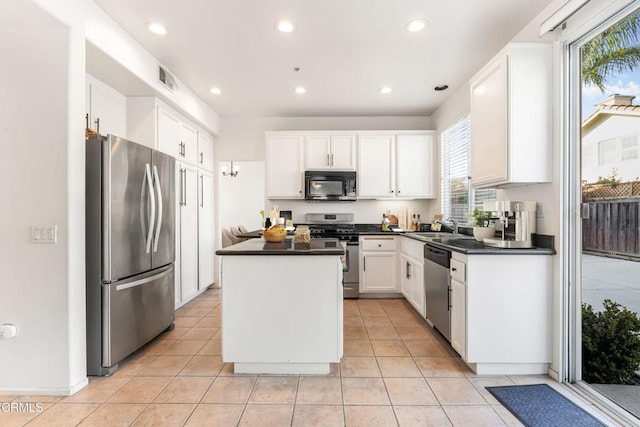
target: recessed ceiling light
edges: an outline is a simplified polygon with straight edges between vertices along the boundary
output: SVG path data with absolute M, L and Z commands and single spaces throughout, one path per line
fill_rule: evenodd
M 410 32 L 418 32 L 424 29 L 426 25 L 426 20 L 425 20 L 421 18 L 417 18 L 410 21 L 405 25 L 405 29 Z
M 435 92 L 436 91 L 443 91 L 447 89 L 448 89 L 449 86 L 445 84 L 434 87 Z
M 379 91 L 381 94 L 387 94 L 391 92 L 392 90 L 391 88 L 387 86 L 384 86 L 380 88 Z
M 306 93 L 306 89 L 304 87 L 300 86 L 299 86 L 295 88 L 295 92 L 298 94 L 304 94 Z
M 221 94 L 221 90 L 220 89 L 216 87 L 212 87 L 210 90 L 211 93 L 217 95 Z
M 292 22 L 288 20 L 284 19 L 283 19 L 276 22 L 276 28 L 280 31 L 286 33 L 292 32 L 294 30 L 294 26 Z
M 167 27 L 160 23 L 156 22 L 151 22 L 147 24 L 147 26 L 148 30 L 155 34 L 160 35 L 165 35 L 169 32 L 168 31 Z

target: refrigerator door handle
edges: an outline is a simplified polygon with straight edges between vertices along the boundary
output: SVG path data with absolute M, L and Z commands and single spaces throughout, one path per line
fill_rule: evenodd
M 148 187 L 149 195 L 150 209 L 151 211 L 149 215 L 149 226 L 147 234 L 146 243 L 146 253 L 150 253 L 153 234 L 154 223 L 155 219 L 155 196 L 153 192 L 153 184 L 151 174 L 151 169 L 149 164 L 147 163 L 145 167 L 145 175 Z
M 171 272 L 168 268 L 167 270 L 152 276 L 124 284 L 116 286 L 116 291 L 120 291 L 131 288 L 143 285 L 152 282 L 169 274 Z
M 162 224 L 163 208 L 163 200 L 160 182 L 157 166 L 153 165 L 154 185 L 157 191 L 158 201 L 158 211 L 156 229 L 153 246 L 153 252 L 157 252 L 158 248 L 158 243 Z

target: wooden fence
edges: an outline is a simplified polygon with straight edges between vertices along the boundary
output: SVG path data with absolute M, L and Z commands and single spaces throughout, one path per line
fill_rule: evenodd
M 583 202 L 589 204 L 589 218 L 583 219 L 582 230 L 582 240 L 583 250 L 604 253 L 615 256 L 640 260 L 640 198 L 612 200 L 588 200 L 583 194 Z

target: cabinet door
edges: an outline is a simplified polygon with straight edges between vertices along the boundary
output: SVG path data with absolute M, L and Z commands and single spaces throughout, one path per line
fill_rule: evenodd
M 410 277 L 409 272 L 411 268 L 410 265 L 410 259 L 406 255 L 402 254 L 400 257 L 400 281 L 399 279 L 400 290 L 404 297 L 411 303 L 413 303 L 413 288 Z
M 199 178 L 198 229 L 198 289 L 203 289 L 214 283 L 214 263 L 213 208 L 213 177 L 211 173 L 199 171 Z
M 396 170 L 396 177 L 397 197 L 426 198 L 435 198 L 434 183 L 434 139 L 432 134 L 424 134 L 422 135 L 397 135 L 396 140 L 397 165 Z
M 181 124 L 179 119 L 176 114 L 161 106 L 157 106 L 157 135 L 158 149 L 163 152 L 170 155 L 175 158 L 182 159 L 182 147 L 180 138 L 181 134 Z
M 353 135 L 335 135 L 331 137 L 331 164 L 332 168 L 346 170 L 355 170 L 356 163 L 355 154 L 355 141 Z
M 358 176 L 357 180 L 358 190 L 358 198 L 391 198 L 395 197 L 395 189 L 394 170 L 393 165 L 395 161 L 394 157 L 393 148 L 394 139 L 393 135 L 359 135 L 358 140 Z
M 305 138 L 304 156 L 305 160 L 305 169 L 327 169 L 331 168 L 330 139 L 330 135 L 307 135 Z
M 266 152 L 267 194 L 267 199 L 302 199 L 304 196 L 302 183 L 303 177 L 301 163 L 301 149 L 302 145 L 300 136 L 296 135 L 278 136 L 272 135 L 267 137 Z
M 361 287 L 360 292 L 364 293 L 371 292 L 398 292 L 397 259 L 396 253 L 382 252 L 364 252 L 362 259 L 362 272 L 360 285 Z
M 180 135 L 179 139 L 183 146 L 182 157 L 183 161 L 196 166 L 198 159 L 198 134 L 197 129 L 193 126 L 187 123 L 181 122 L 180 125 Z
M 489 68 L 472 83 L 471 88 L 470 127 L 471 127 L 470 160 L 471 182 L 472 186 L 478 186 L 506 181 L 508 177 L 508 151 L 507 128 L 508 124 L 507 73 L 507 58 L 506 56 Z
M 411 265 L 411 272 L 410 272 L 412 283 L 412 288 L 413 304 L 417 311 L 423 318 L 426 317 L 426 303 L 424 279 L 424 263 L 414 261 Z
M 213 166 L 214 140 L 212 136 L 205 132 L 198 132 L 198 167 L 205 170 L 209 171 L 213 171 Z
M 462 283 L 453 279 L 451 282 L 450 308 L 451 324 L 451 345 L 456 352 L 464 359 L 466 360 L 466 286 Z
M 179 206 L 179 232 L 176 233 L 176 240 L 180 246 L 179 250 L 180 258 L 175 260 L 180 264 L 180 274 L 179 278 L 180 294 L 180 301 L 184 301 L 189 299 L 194 296 L 198 289 L 198 176 L 197 169 L 190 165 L 183 163 L 178 163 L 179 173 L 179 177 L 176 182 L 179 187 L 177 193 L 179 197 L 176 198 Z
M 88 93 L 87 93 L 89 121 L 89 127 L 100 132 L 102 135 L 112 134 L 126 139 L 126 97 L 110 87 L 92 77 L 87 75 L 87 83 Z

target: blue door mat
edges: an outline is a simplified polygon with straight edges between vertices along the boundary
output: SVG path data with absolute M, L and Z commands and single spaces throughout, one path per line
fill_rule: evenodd
M 556 427 L 560 426 L 585 427 L 599 427 L 605 425 L 579 407 L 546 384 L 536 384 L 532 385 L 484 387 L 520 421 L 528 427 Z

